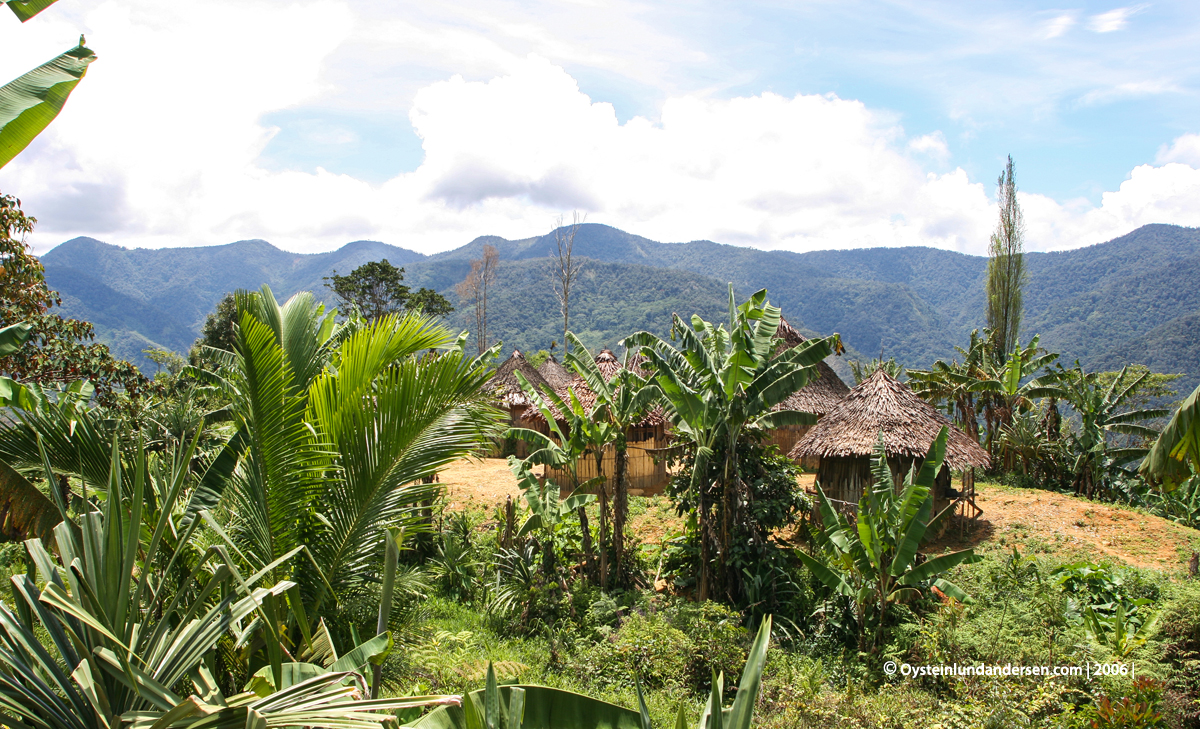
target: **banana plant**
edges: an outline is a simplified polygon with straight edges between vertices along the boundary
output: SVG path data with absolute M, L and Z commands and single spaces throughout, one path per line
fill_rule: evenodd
M 629 368 L 621 368 L 610 380 L 606 379 L 591 354 L 574 333 L 566 332 L 566 339 L 571 345 L 565 360 L 587 384 L 596 397 L 596 407 L 591 420 L 606 419 L 611 428 L 614 451 L 613 538 L 616 585 L 628 584 L 629 577 L 625 572 L 625 526 L 628 519 L 628 488 L 627 484 L 628 450 L 626 436 L 628 429 L 642 420 L 656 399 L 658 391 Z
M 882 437 L 876 447 L 873 467 L 874 485 L 861 497 L 855 518 L 844 516 L 832 507 L 823 490 L 818 486 L 820 512 L 823 529 L 813 530 L 819 549 L 815 557 L 798 550 L 797 555 L 820 581 L 837 594 L 845 596 L 853 602 L 860 633 L 860 649 L 866 650 L 870 641 L 867 629 L 868 611 L 874 607 L 877 626 L 873 642 L 877 646 L 882 639 L 887 609 L 890 604 L 915 595 L 927 583 L 949 596 L 962 600 L 968 599 L 964 591 L 939 575 L 958 565 L 979 560 L 970 549 L 938 556 L 917 564 L 918 549 L 926 533 L 950 512 L 949 508 L 934 517 L 932 491 L 945 454 L 947 429 L 944 425 L 932 444 L 918 473 L 915 469 L 907 475 L 902 491 L 897 491 L 887 459 Z
M 507 435 L 530 443 L 534 447 L 525 460 L 529 466 L 544 465 L 567 473 L 570 481 L 568 487 L 571 492 L 589 491 L 604 481 L 601 475 L 582 483 L 578 475 L 578 461 L 590 453 L 596 458 L 597 474 L 602 474 L 603 447 L 615 440 L 617 429 L 605 417 L 592 417 L 600 413 L 588 414 L 573 389 L 564 398 L 552 390 L 541 392 L 518 371 L 516 377 L 525 395 L 542 416 L 550 431 L 549 435 L 529 428 L 511 428 Z M 607 493 L 600 489 L 599 564 L 595 564 L 586 509 L 581 505 L 578 510 L 583 540 L 583 550 L 588 573 L 598 577 L 602 586 L 607 582 Z
M 1095 643 L 1106 647 L 1118 658 L 1128 658 L 1136 649 L 1145 644 L 1154 633 L 1158 620 L 1158 614 L 1140 623 L 1127 617 L 1124 603 L 1119 602 L 1111 615 L 1098 614 L 1092 605 L 1084 609 L 1084 628 L 1090 639 Z
M 573 513 L 595 501 L 596 496 L 577 490 L 565 499 L 560 498 L 560 487 L 549 479 L 541 480 L 533 473 L 529 463 L 510 455 L 508 461 L 510 469 L 516 477 L 530 511 L 530 515 L 522 525 L 515 536 L 519 539 L 536 534 L 543 550 L 543 572 L 549 578 L 556 574 L 555 542 L 559 533 L 566 525 Z
M 1141 475 L 1163 482 L 1169 491 L 1175 489 L 1182 483 L 1200 472 L 1200 386 L 1198 386 L 1181 405 L 1158 436 L 1139 468 Z
M 81 35 L 79 45 L 0 87 L 0 167 L 4 166 L 29 145 L 59 114 L 71 93 L 86 73 L 89 65 L 96 59 L 95 53 L 86 47 Z M 42 0 L 35 2 L 9 2 L 8 4 L 23 22 L 51 3 Z
M 726 564 L 739 504 L 747 502 L 736 457 L 736 444 L 746 430 L 815 424 L 815 414 L 773 409 L 816 377 L 816 364 L 841 347 L 839 335 L 809 340 L 776 356 L 776 334 L 781 321 L 781 309 L 769 304 L 765 288 L 757 292 L 739 306 L 729 285 L 729 324 L 714 325 L 694 315 L 689 326 L 678 316 L 673 317 L 672 337 L 679 337 L 681 349 L 648 332 L 638 332 L 623 340 L 630 353 L 645 355 L 662 403 L 677 435 L 694 449 L 691 485 L 700 531 L 699 600 L 708 599 L 711 587 L 730 594 L 738 574 Z M 717 561 L 716 585 L 710 585 L 710 562 Z M 721 463 L 712 462 L 720 454 Z

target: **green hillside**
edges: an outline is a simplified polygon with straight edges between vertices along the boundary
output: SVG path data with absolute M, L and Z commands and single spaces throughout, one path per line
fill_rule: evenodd
M 709 242 L 661 243 L 602 225 L 582 225 L 576 239 L 576 254 L 589 259 L 573 305 L 572 326 L 590 346 L 609 346 L 639 327 L 665 334 L 671 311 L 721 317 L 729 281 L 744 295 L 764 286 L 794 324 L 814 333 L 840 332 L 855 356 L 893 356 L 908 366 L 926 366 L 936 358 L 949 356 L 972 328 L 983 325 L 983 285 L 987 259 L 931 248 L 864 249 L 803 253 L 758 250 Z M 384 258 L 406 269 L 407 284 L 434 288 L 458 303 L 452 292 L 484 244 L 497 246 L 502 261 L 489 312 L 491 336 L 509 346 L 536 351 L 561 338 L 561 320 L 545 269 L 554 236 L 550 234 L 519 240 L 483 236 L 457 249 L 429 256 L 379 242 L 357 241 L 330 253 L 302 255 L 279 250 L 262 240 L 203 248 L 127 250 L 86 238 L 66 242 L 43 256 L 49 282 L 63 293 L 67 314 L 91 320 L 119 355 L 141 362 L 140 350 L 151 343 L 183 351 L 196 336 L 204 318 L 226 291 L 269 283 L 280 297 L 308 289 L 329 300 L 320 278 L 335 269 L 345 273 L 366 261 Z M 1187 373 L 1180 388 L 1200 383 L 1200 353 L 1196 348 L 1195 326 L 1200 309 L 1200 230 L 1151 224 L 1110 242 L 1071 251 L 1028 254 L 1029 281 L 1023 338 L 1039 332 L 1045 346 L 1098 368 L 1138 361 L 1158 370 Z M 473 328 L 473 315 L 459 310 L 448 319 L 454 327 Z

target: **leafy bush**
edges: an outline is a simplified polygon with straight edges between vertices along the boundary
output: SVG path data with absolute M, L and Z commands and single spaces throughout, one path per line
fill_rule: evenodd
M 1157 636 L 1162 645 L 1162 660 L 1170 669 L 1166 701 L 1181 727 L 1200 727 L 1200 703 L 1196 699 L 1200 694 L 1200 584 L 1190 582 L 1178 588 L 1178 593 L 1165 601 L 1159 619 Z
M 1099 697 L 1095 703 L 1084 715 L 1090 719 L 1090 729 L 1156 729 L 1167 726 L 1160 709 L 1163 695 L 1163 685 L 1153 679 L 1143 677 L 1135 680 L 1128 695 L 1115 698 L 1106 695 Z
M 620 625 L 613 630 L 605 625 L 622 611 L 613 598 L 602 596 L 588 611 L 588 620 L 597 624 L 599 639 L 581 642 L 570 663 L 570 669 L 587 684 L 608 687 L 630 686 L 638 677 L 649 688 L 704 690 L 710 683 L 713 670 L 732 676 L 739 672 L 745 659 L 746 630 L 742 628 L 740 615 L 715 602 L 694 603 L 681 600 L 663 600 L 655 598 L 631 611 L 626 617 L 616 617 Z

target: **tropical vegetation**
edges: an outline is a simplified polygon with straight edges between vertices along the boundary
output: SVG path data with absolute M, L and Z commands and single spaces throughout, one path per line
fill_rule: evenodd
M 916 468 L 895 475 L 882 446 L 875 453 L 872 483 L 856 505 L 835 508 L 820 482 L 807 493 L 802 468 L 771 445 L 772 430 L 813 424 L 815 415 L 784 409 L 787 398 L 816 378 L 816 364 L 844 349 L 837 334 L 789 346 L 778 336 L 783 314 L 762 289 L 740 302 L 730 285 L 720 308 L 625 335 L 621 366 L 595 356 L 588 333 L 565 332 L 563 362 L 575 375 L 570 387 L 542 389 L 517 375 L 529 409 L 514 422 L 487 390 L 500 346 L 456 332 L 415 306 L 328 308 L 309 292 L 279 300 L 269 285 L 225 298 L 187 364 L 164 357 L 157 375 L 128 383 L 36 352 L 54 298 L 20 237 L 30 224 L 13 201 L 8 231 L 14 286 L 3 290 L 0 450 L 0 564 L 13 586 L 0 603 L 0 724 L 16 727 L 404 726 L 446 728 L 939 726 L 1196 726 L 1200 719 L 1200 592 L 1183 567 L 1170 575 L 1020 536 L 1018 528 L 994 536 L 953 510 L 934 512 L 948 429 L 943 427 Z M 1034 336 L 1008 344 L 987 328 L 972 333 L 957 357 L 903 373 L 910 385 L 991 452 L 993 467 L 976 481 L 1013 498 L 1030 490 L 1125 514 L 1160 514 L 1188 536 L 1200 525 L 1196 391 L 1171 413 L 1158 407 L 1172 383 L 1133 367 L 1104 373 L 1064 364 Z M 672 478 L 663 496 L 634 495 L 628 482 L 628 433 L 651 413 L 669 423 Z M 891 674 L 897 664 L 1133 665 L 1138 674 L 965 680 Z M 519 497 L 481 506 L 441 476 L 516 439 L 528 447 L 507 461 Z M 588 308 L 586 290 L 572 285 L 573 322 Z M 890 359 L 858 362 L 862 374 L 901 367 Z M 51 377 L 28 364 L 35 355 L 60 368 Z M 587 460 L 602 477 L 580 477 Z

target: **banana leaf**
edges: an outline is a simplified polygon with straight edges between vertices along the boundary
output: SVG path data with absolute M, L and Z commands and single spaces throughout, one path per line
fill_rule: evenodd
M 32 140 L 48 126 L 60 112 L 70 94 L 86 73 L 88 66 L 96 58 L 95 53 L 81 44 L 19 77 L 0 88 L 0 167 L 4 166 L 29 145 Z
M 513 688 L 524 689 L 525 695 L 523 729 L 642 729 L 641 715 L 635 711 L 576 693 L 537 685 L 499 686 L 500 699 L 503 704 L 509 704 Z M 415 729 L 468 729 L 468 718 L 463 708 L 458 706 L 442 706 L 411 725 Z M 478 706 L 483 706 L 485 690 L 481 689 L 470 694 L 470 700 Z
M 7 4 L 17 18 L 23 23 L 40 13 L 58 0 L 8 0 Z

